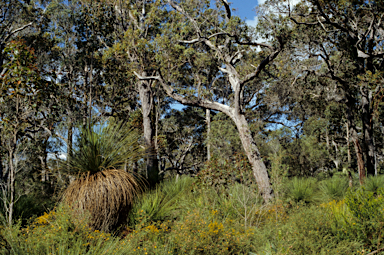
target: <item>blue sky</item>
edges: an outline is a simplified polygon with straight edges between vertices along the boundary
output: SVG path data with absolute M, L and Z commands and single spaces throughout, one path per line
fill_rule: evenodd
M 232 3 L 231 7 L 237 10 L 233 13 L 238 16 L 239 16 L 243 19 L 247 18 L 247 20 L 252 20 L 254 19 L 255 13 L 254 8 L 258 5 L 258 1 L 256 0 L 229 0 L 229 2 L 233 2 Z M 259 2 L 263 2 L 265 1 L 261 1 Z

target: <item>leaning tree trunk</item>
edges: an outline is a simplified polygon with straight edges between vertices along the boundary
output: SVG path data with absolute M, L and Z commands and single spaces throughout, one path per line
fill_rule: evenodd
M 268 174 L 267 169 L 262 159 L 256 144 L 253 138 L 247 121 L 244 114 L 239 114 L 232 116 L 232 119 L 235 123 L 237 127 L 242 144 L 245 152 L 252 167 L 253 173 L 257 183 L 260 194 L 263 196 L 264 201 L 269 202 L 273 197 L 273 190 L 270 183 Z
M 159 175 L 157 159 L 156 154 L 154 148 L 154 144 L 153 140 L 154 137 L 153 126 L 151 118 L 151 114 L 153 106 L 153 98 L 151 89 L 149 81 L 139 81 L 138 87 L 141 104 L 143 120 L 143 126 L 144 140 L 147 148 L 146 165 L 146 176 L 151 186 L 158 182 Z

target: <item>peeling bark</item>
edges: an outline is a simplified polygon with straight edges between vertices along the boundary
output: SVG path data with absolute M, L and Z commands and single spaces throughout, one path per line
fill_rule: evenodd
M 151 186 L 158 182 L 159 174 L 157 158 L 155 150 L 153 124 L 151 118 L 151 114 L 153 106 L 153 97 L 149 81 L 139 81 L 138 87 L 143 119 L 143 126 L 144 138 L 147 149 L 146 164 L 146 176 Z

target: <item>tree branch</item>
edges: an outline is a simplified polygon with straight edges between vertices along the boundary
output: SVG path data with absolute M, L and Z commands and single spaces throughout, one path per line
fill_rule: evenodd
M 161 84 L 167 95 L 180 103 L 184 105 L 193 106 L 197 106 L 214 110 L 222 112 L 230 116 L 232 115 L 232 109 L 228 106 L 215 102 L 210 101 L 205 99 L 195 97 L 194 99 L 190 99 L 175 93 L 175 92 L 171 86 L 165 82 L 161 75 L 155 76 L 148 76 L 144 77 L 140 75 L 135 71 L 134 70 L 134 74 L 141 80 L 156 80 Z

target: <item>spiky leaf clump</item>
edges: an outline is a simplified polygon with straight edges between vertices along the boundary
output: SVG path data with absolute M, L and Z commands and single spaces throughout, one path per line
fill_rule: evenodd
M 108 123 L 102 123 L 97 126 L 90 127 L 88 126 L 82 129 L 77 144 L 68 157 L 67 161 L 63 162 L 63 168 L 69 168 L 72 173 L 90 173 L 92 174 L 107 169 L 121 169 L 123 165 L 129 162 L 137 161 L 145 156 L 145 150 L 139 143 L 140 135 L 134 130 L 127 127 L 127 125 L 122 122 L 111 121 Z

